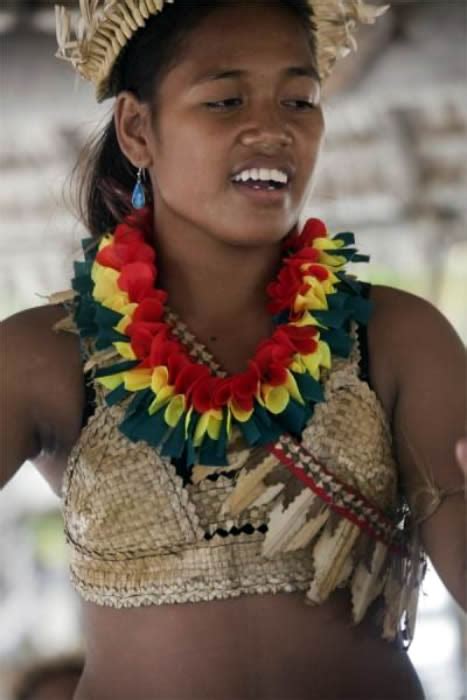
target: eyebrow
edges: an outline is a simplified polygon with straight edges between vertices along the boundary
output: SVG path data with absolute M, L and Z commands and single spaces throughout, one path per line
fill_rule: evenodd
M 238 69 L 231 69 L 202 75 L 194 81 L 194 85 L 198 85 L 207 82 L 228 79 L 233 79 L 245 77 L 249 75 L 249 71 Z M 292 66 L 285 69 L 281 72 L 284 78 L 301 77 L 309 77 L 319 82 L 320 78 L 316 69 L 312 64 L 301 66 Z

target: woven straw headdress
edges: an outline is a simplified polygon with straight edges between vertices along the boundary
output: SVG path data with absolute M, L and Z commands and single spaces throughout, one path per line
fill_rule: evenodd
M 177 0 L 79 0 L 81 14 L 72 38 L 72 16 L 64 6 L 55 5 L 58 48 L 56 56 L 70 62 L 81 76 L 95 85 L 97 102 L 101 102 L 114 95 L 109 79 L 114 65 L 123 48 L 140 27 L 144 27 L 147 20 L 153 15 L 163 11 L 164 7 Z M 358 48 L 354 37 L 358 22 L 372 24 L 388 7 L 367 5 L 364 0 L 308 0 L 314 12 L 319 70 L 321 79 L 328 77 L 337 59 Z

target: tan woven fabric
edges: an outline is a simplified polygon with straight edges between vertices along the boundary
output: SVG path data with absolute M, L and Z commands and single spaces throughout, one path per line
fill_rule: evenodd
M 123 48 L 140 27 L 144 27 L 151 16 L 160 12 L 176 0 L 80 0 L 81 17 L 76 27 L 75 19 L 66 7 L 56 5 L 56 30 L 58 46 L 56 57 L 71 62 L 76 71 L 85 79 L 95 84 L 97 101 L 101 102 L 115 94 L 115 85 L 111 84 L 112 70 Z M 308 0 L 314 16 L 319 74 L 323 80 L 329 76 L 338 58 L 346 56 L 350 51 L 357 50 L 355 35 L 359 23 L 374 24 L 377 18 L 386 12 L 389 6 L 375 6 L 360 0 Z
M 184 485 L 173 464 L 144 442 L 132 443 L 118 429 L 127 401 L 109 408 L 104 401 L 106 390 L 95 382 L 97 407 L 71 452 L 63 483 L 63 512 L 66 536 L 71 548 L 71 582 L 86 600 L 114 607 L 124 607 L 216 599 L 258 593 L 304 591 L 306 604 L 315 605 L 325 600 L 338 585 L 351 587 L 354 623 L 359 623 L 374 598 L 383 594 L 386 604 L 381 623 L 382 637 L 392 641 L 400 632 L 407 642 L 413 637 L 419 586 L 427 567 L 416 529 L 405 525 L 405 555 L 394 552 L 391 545 L 401 507 L 396 464 L 392 456 L 391 436 L 382 407 L 375 393 L 359 377 L 360 353 L 356 326 L 353 322 L 354 349 L 349 359 L 334 358 L 331 372 L 324 370 L 325 402 L 317 405 L 299 444 L 285 436 L 276 445 L 280 459 L 264 447 L 249 449 L 238 432 L 229 452 L 229 467 L 194 467 L 192 482 Z M 168 318 L 194 354 L 222 374 L 211 355 L 190 334 L 179 318 L 168 312 Z M 101 354 L 88 362 L 94 351 L 92 341 L 86 341 L 88 366 L 96 363 L 103 367 L 112 364 L 112 358 Z M 300 470 L 294 475 L 285 465 L 291 458 Z M 309 480 L 308 487 L 299 477 Z M 64 328 L 70 330 L 70 318 Z

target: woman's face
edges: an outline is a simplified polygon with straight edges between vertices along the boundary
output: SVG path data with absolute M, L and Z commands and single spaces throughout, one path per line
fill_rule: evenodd
M 312 178 L 323 137 L 324 125 L 320 105 L 320 89 L 313 57 L 305 33 L 294 16 L 285 8 L 269 3 L 236 3 L 213 12 L 197 27 L 189 38 L 180 63 L 168 73 L 161 85 L 158 100 L 158 111 L 151 141 L 153 167 L 149 168 L 153 182 L 156 225 L 170 229 L 189 226 L 226 243 L 237 245 L 261 245 L 279 241 L 296 225 L 300 212 L 310 193 Z M 234 174 L 254 166 L 290 172 L 288 186 L 272 193 L 234 184 L 231 180 Z M 239 75 L 221 77 L 217 74 L 233 71 Z

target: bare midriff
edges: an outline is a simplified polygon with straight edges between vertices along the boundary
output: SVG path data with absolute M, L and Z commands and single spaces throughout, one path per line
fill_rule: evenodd
M 73 700 L 393 700 L 421 700 L 425 697 L 418 677 L 406 652 L 396 643 L 389 643 L 382 639 L 372 617 L 378 602 L 373 605 L 365 619 L 358 625 L 352 625 L 350 613 L 350 594 L 342 589 L 335 592 L 326 603 L 312 607 L 304 604 L 304 592 L 243 596 L 226 600 L 118 609 L 83 602 L 84 629 L 87 648 L 85 668 Z

